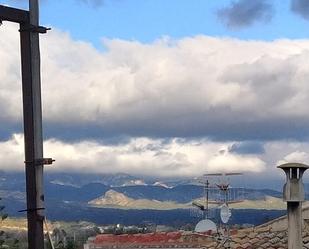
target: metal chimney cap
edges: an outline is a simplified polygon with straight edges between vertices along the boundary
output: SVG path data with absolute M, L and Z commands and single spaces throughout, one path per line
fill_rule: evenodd
M 277 166 L 277 168 L 285 169 L 290 168 L 297 168 L 308 169 L 309 167 L 308 165 L 300 163 L 287 163 Z

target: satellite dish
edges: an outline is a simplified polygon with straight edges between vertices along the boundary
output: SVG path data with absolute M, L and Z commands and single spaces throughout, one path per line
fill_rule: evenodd
M 229 219 L 231 216 L 231 212 L 227 204 L 225 203 L 221 206 L 220 213 L 221 220 L 224 224 L 228 223 Z
M 215 223 L 212 221 L 208 219 L 204 219 L 204 220 L 199 221 L 195 228 L 195 232 L 202 233 L 210 231 L 213 232 L 217 232 L 217 228 Z

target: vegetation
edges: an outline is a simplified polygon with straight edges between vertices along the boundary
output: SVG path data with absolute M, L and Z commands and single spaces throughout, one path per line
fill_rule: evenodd
M 77 246 L 75 242 L 71 241 L 70 240 L 67 244 L 66 249 L 77 249 Z
M 0 237 L 0 248 L 2 249 L 6 248 L 19 249 L 19 240 L 15 238 L 12 238 L 9 233 L 8 233 L 1 229 L 4 227 L 2 225 L 4 221 L 8 218 L 8 214 L 5 211 L 5 207 L 4 205 L 0 205 L 0 220 L 1 224 Z M 2 200 L 1 197 L 0 200 Z

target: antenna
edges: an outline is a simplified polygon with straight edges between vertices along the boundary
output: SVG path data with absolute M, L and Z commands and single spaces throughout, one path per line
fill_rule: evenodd
M 229 204 L 233 203 L 242 202 L 244 199 L 244 187 L 239 187 L 241 182 L 239 178 L 237 180 L 237 176 L 242 177 L 244 173 L 238 172 L 220 172 L 216 173 L 209 173 L 205 174 L 200 178 L 198 182 L 204 185 L 205 206 L 201 204 L 197 201 L 193 201 L 192 205 L 198 208 L 205 213 L 205 219 L 199 221 L 195 228 L 195 232 L 214 231 L 209 228 L 214 228 L 213 221 L 209 220 L 209 214 L 210 208 L 209 204 L 211 204 L 211 209 L 214 210 L 214 208 L 219 209 L 219 220 L 220 220 L 217 231 L 220 239 L 222 241 L 221 245 L 225 247 L 229 247 L 230 238 L 229 229 L 229 224 L 230 218 L 232 214 Z M 234 188 L 233 184 L 237 185 Z M 236 179 L 237 181 L 232 181 Z
M 227 224 L 231 216 L 231 211 L 226 203 L 225 203 L 221 206 L 220 211 L 220 215 L 221 221 L 225 224 Z
M 205 204 L 206 206 L 206 217 L 208 220 L 209 216 L 209 202 L 208 204 L 209 198 L 209 182 L 207 178 L 205 186 L 206 196 Z
M 197 225 L 196 226 L 194 231 L 198 233 L 212 232 L 216 232 L 217 231 L 217 227 L 215 223 L 212 221 L 208 219 L 204 219 L 204 220 L 199 221 Z

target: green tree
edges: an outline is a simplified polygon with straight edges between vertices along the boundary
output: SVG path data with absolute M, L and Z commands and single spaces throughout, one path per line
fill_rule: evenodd
M 65 249 L 77 249 L 78 248 L 76 243 L 73 241 L 68 241 L 67 245 L 66 245 Z
M 0 233 L 0 248 L 8 248 L 7 241 L 8 237 L 6 233 L 1 228 Z M 5 207 L 4 205 L 0 205 L 0 223 L 2 224 L 5 219 L 7 219 L 8 215 L 9 214 L 5 213 Z M 0 198 L 1 201 L 3 199 L 1 198 Z
M 0 249 L 8 248 L 13 249 L 19 249 L 19 240 L 14 238 L 13 238 L 3 230 L 1 228 L 2 223 L 8 218 L 8 214 L 5 211 L 5 207 L 4 205 L 0 205 Z M 2 201 L 2 198 L 0 198 L 0 201 Z

